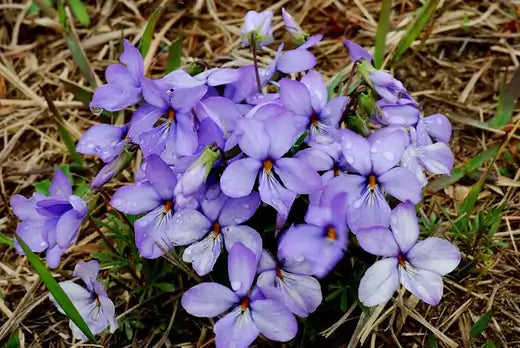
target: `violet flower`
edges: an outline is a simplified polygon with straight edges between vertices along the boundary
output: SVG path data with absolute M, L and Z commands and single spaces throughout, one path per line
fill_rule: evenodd
M 447 241 L 433 236 L 418 242 L 419 228 L 413 205 L 407 202 L 399 204 L 392 212 L 391 223 L 391 231 L 384 227 L 374 227 L 358 230 L 357 237 L 361 247 L 372 254 L 385 257 L 368 268 L 359 285 L 359 298 L 365 306 L 374 306 L 378 304 L 385 303 L 390 299 L 400 283 L 413 294 L 425 302 L 432 305 L 438 304 L 442 296 L 443 290 L 442 276 L 452 271 L 459 264 L 461 256 L 457 248 Z
M 287 216 L 297 194 L 306 194 L 318 191 L 321 187 L 321 180 L 317 172 L 301 159 L 283 157 L 291 147 L 296 139 L 297 133 L 291 118 L 287 116 L 282 116 L 270 119 L 265 125 L 254 119 L 246 119 L 240 124 L 244 131 L 239 143 L 240 149 L 249 157 L 234 161 L 224 170 L 220 182 L 222 191 L 227 195 L 235 198 L 249 195 L 253 188 L 257 175 L 259 178 L 259 190 L 262 201 L 272 206 L 283 216 Z
M 10 203 L 13 210 L 17 217 L 22 220 L 17 227 L 16 233 L 29 247 L 33 252 L 42 252 L 46 250 L 46 260 L 49 267 L 54 268 L 58 267 L 61 256 L 77 238 L 79 228 L 88 211 L 86 203 L 72 192 L 72 187 L 68 177 L 60 170 L 56 170 L 50 188 L 51 197 L 36 193 L 29 199 L 17 194 L 13 196 Z M 15 244 L 19 253 L 23 255 L 23 251 L 15 239 Z
M 342 148 L 345 159 L 351 171 L 360 174 L 349 174 L 333 178 L 330 182 L 335 182 L 333 186 L 341 188 L 348 193 L 349 205 L 347 209 L 349 227 L 355 233 L 359 228 L 374 226 L 388 226 L 390 215 L 390 208 L 383 194 L 385 192 L 401 201 L 409 200 L 417 204 L 421 199 L 421 185 L 412 172 L 405 168 L 396 166 L 400 161 L 405 150 L 409 143 L 409 137 L 403 129 L 390 127 L 376 131 L 366 139 L 349 130 L 342 130 Z
M 148 213 L 134 222 L 135 234 L 135 242 L 141 256 L 145 258 L 152 259 L 163 255 L 163 250 L 168 250 L 173 246 L 172 242 L 171 233 L 172 220 L 175 201 L 174 190 L 177 181 L 176 177 L 169 167 L 161 158 L 156 155 L 152 155 L 146 159 L 146 168 L 145 172 L 147 180 L 139 182 L 133 185 L 124 186 L 118 189 L 114 194 L 110 203 L 113 207 L 126 214 L 137 214 Z
M 285 78 L 280 81 L 280 96 L 285 107 L 295 113 L 299 132 L 302 132 L 306 128 L 310 129 L 311 139 L 321 138 L 325 138 L 329 139 L 339 127 L 339 122 L 349 98 L 343 96 L 337 97 L 327 103 L 328 94 L 326 86 L 321 75 L 313 69 L 302 78 L 300 82 Z
M 264 250 L 259 263 L 257 285 L 265 297 L 282 303 L 293 313 L 301 317 L 306 317 L 311 313 L 315 311 L 322 301 L 322 296 L 321 287 L 319 281 L 310 275 L 310 269 L 308 269 L 306 264 L 302 266 L 302 262 L 297 262 L 291 259 L 287 259 L 280 255 L 282 246 L 279 246 L 278 253 L 278 261 L 274 260 L 271 255 Z
M 112 161 L 117 158 L 129 141 L 126 136 L 128 131 L 128 125 L 126 125 L 119 127 L 107 124 L 98 124 L 91 127 L 86 131 L 78 142 L 76 147 L 76 151 L 83 154 L 93 155 L 97 155 L 103 162 L 107 163 Z
M 306 41 L 309 36 L 306 32 L 304 32 L 300 26 L 295 20 L 291 14 L 289 13 L 282 6 L 282 16 L 285 28 L 291 35 L 294 43 L 297 45 L 301 45 Z
M 253 44 L 253 39 L 256 46 L 259 48 L 268 44 L 273 41 L 272 27 L 271 23 L 273 18 L 273 12 L 270 10 L 260 12 L 252 11 L 248 11 L 245 16 L 244 23 L 241 29 L 241 37 L 243 48 Z
M 322 35 L 315 35 L 308 38 L 305 43 L 304 43 L 297 48 L 292 50 L 285 51 L 279 58 L 276 63 L 276 70 L 280 71 L 287 74 L 302 72 L 311 69 L 315 66 L 317 62 L 315 57 L 312 53 L 308 51 L 309 48 L 315 45 L 322 39 Z
M 328 274 L 342 258 L 346 250 L 348 241 L 346 208 L 347 204 L 347 195 L 342 192 L 333 198 L 329 204 L 320 206 L 318 205 L 310 205 L 305 216 L 305 220 L 306 224 L 296 225 L 288 229 L 282 236 L 279 243 L 278 252 L 278 256 L 284 259 L 301 260 L 309 265 L 313 275 L 322 278 Z
M 111 65 L 106 69 L 105 74 L 107 84 L 100 86 L 95 91 L 92 100 L 88 106 L 92 109 L 104 109 L 108 111 L 118 111 L 126 108 L 139 102 L 141 98 L 141 81 L 144 75 L 143 59 L 139 51 L 128 41 L 123 40 L 124 49 L 122 54 L 119 59 L 125 66 L 118 64 Z
M 262 250 L 262 238 L 255 229 L 242 224 L 254 215 L 260 204 L 258 192 L 253 192 L 247 196 L 239 198 L 230 198 L 223 194 L 217 184 L 208 188 L 201 203 L 203 213 L 193 209 L 186 209 L 176 212 L 173 218 L 173 223 L 171 227 L 172 241 L 178 245 L 188 245 L 183 254 L 183 260 L 192 264 L 195 271 L 201 276 L 208 274 L 212 269 L 222 250 L 224 245 L 229 252 L 236 242 L 241 242 L 259 258 Z
M 410 126 L 415 125 L 418 121 L 420 116 L 420 112 L 415 101 L 403 98 L 393 103 L 387 102 L 384 100 L 380 100 L 376 103 L 382 115 L 379 115 L 378 110 L 374 110 L 375 119 L 380 123 L 387 126 Z
M 417 143 L 423 146 L 428 145 L 433 143 L 432 138 L 436 139 L 437 141 L 442 142 L 448 144 L 450 140 L 452 132 L 452 126 L 450 122 L 447 117 L 441 114 L 435 114 L 428 116 L 419 118 L 416 128 Z
M 356 62 L 359 61 L 363 59 L 369 61 L 369 62 L 373 62 L 373 58 L 371 54 L 365 49 L 361 46 L 353 41 L 349 40 L 344 40 L 344 43 L 347 48 L 348 49 L 350 58 L 352 62 Z
M 102 332 L 109 326 L 112 334 L 117 328 L 117 320 L 115 317 L 115 308 L 114 304 L 108 297 L 105 286 L 102 282 L 97 280 L 99 269 L 99 263 L 95 259 L 87 262 L 80 261 L 76 264 L 73 275 L 82 279 L 87 289 L 71 281 L 60 282 L 59 284 L 74 305 L 92 333 L 96 335 Z M 87 338 L 79 328 L 70 320 L 69 325 L 75 338 L 83 340 Z M 51 294 L 50 299 L 60 312 L 66 314 Z
M 408 99 L 413 101 L 413 98 L 409 95 L 401 81 L 400 81 L 395 78 L 389 73 L 385 71 L 379 70 L 375 70 L 370 73 L 369 77 L 372 84 L 375 90 L 381 98 L 390 103 L 396 103 L 399 99 L 403 98 Z
M 185 310 L 192 315 L 199 317 L 215 317 L 232 307 L 230 312 L 216 322 L 214 327 L 216 348 L 225 348 L 229 347 L 244 348 L 252 344 L 260 333 L 271 340 L 286 342 L 290 340 L 296 335 L 298 328 L 296 319 L 282 303 L 269 299 L 265 299 L 259 291 L 251 288 L 255 277 L 258 261 L 254 253 L 238 241 L 233 245 L 228 258 L 228 275 L 232 290 L 218 283 L 208 282 L 199 284 L 189 289 L 183 296 L 181 302 Z

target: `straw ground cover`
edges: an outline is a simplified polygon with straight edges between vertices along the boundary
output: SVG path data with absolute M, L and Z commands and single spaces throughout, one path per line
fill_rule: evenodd
M 440 1 L 428 24 L 399 59 L 384 62 L 424 106 L 425 115 L 440 112 L 448 116 L 455 127 L 451 144 L 457 167 L 451 179 L 441 178 L 430 183 L 421 210 L 423 233 L 450 239 L 463 251 L 463 263 L 446 279 L 444 299 L 438 307 L 429 307 L 403 292 L 387 305 L 363 311 L 354 300 L 352 282 L 358 275 L 347 272 L 357 256 L 354 249 L 323 284 L 325 304 L 305 322 L 299 335 L 291 346 L 399 346 L 492 346 L 514 347 L 520 345 L 519 253 L 520 217 L 518 109 L 507 112 L 518 91 L 520 46 L 520 1 Z M 320 63 L 317 69 L 331 78 L 350 63 L 341 39 L 349 38 L 369 48 L 375 44 L 381 1 L 206 1 L 128 1 L 84 2 L 87 15 L 77 12 L 76 1 L 67 1 L 62 12 L 50 7 L 35 8 L 31 2 L 1 2 L 0 54 L 0 235 L 12 238 L 17 221 L 7 203 L 14 193 L 29 195 L 35 184 L 42 188 L 56 166 L 72 170 L 77 184 L 101 168 L 91 157 L 85 164 L 68 153 L 64 133 L 76 141 L 85 129 L 105 117 L 93 115 L 83 103 L 93 85 L 102 83 L 104 69 L 119 57 L 123 37 L 136 44 L 146 35 L 145 28 L 151 17 L 157 21 L 145 61 L 149 76 L 171 64 L 167 47 L 181 43 L 183 64 L 196 60 L 208 65 L 239 66 L 251 61 L 250 51 L 240 48 L 238 35 L 244 14 L 249 10 L 288 8 L 307 32 L 324 34 L 324 39 L 314 51 Z M 212 346 L 211 322 L 191 318 L 177 303 L 191 277 L 181 270 L 172 280 L 163 275 L 179 264 L 174 256 L 166 260 L 136 268 L 121 261 L 103 269 L 110 280 L 110 292 L 120 316 L 120 330 L 99 340 L 103 346 Z M 30 264 L 0 239 L 0 342 L 31 346 L 69 346 L 72 341 L 65 316 L 58 313 L 48 299 L 48 292 Z M 57 280 L 70 279 L 75 262 L 106 251 L 103 242 L 113 243 L 112 228 L 123 217 L 116 216 L 105 226 L 93 217 L 84 223 L 78 244 L 69 249 L 59 269 L 52 272 Z M 402 0 L 393 3 L 386 43 L 387 58 L 393 57 L 411 22 L 420 14 L 421 2 Z M 106 189 L 108 193 L 121 183 L 129 181 L 138 165 L 138 159 Z M 114 124 L 122 124 L 126 115 L 112 115 Z M 263 57 L 272 56 L 275 52 L 266 48 Z M 166 6 L 161 13 L 153 11 L 160 6 Z M 269 345 L 260 338 L 258 346 Z

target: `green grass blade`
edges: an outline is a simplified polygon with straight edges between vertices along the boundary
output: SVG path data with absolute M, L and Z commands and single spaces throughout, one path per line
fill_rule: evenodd
M 65 40 L 69 48 L 76 63 L 83 74 L 89 83 L 93 88 L 97 87 L 95 76 L 84 51 L 80 45 L 79 41 L 75 35 L 70 33 L 65 35 Z
M 491 311 L 487 311 L 470 329 L 470 339 L 474 339 L 478 337 L 488 325 L 492 318 L 492 313 Z
M 74 305 L 58 283 L 56 281 L 48 269 L 36 254 L 32 252 L 24 241 L 18 236 L 16 236 L 18 242 L 25 254 L 27 258 L 36 271 L 47 288 L 60 306 L 67 315 L 85 335 L 93 344 L 97 343 L 94 336 Z
M 74 15 L 82 25 L 86 27 L 90 26 L 90 17 L 86 9 L 81 0 L 68 0 L 68 3 Z
M 499 96 L 496 113 L 494 117 L 490 120 L 489 125 L 495 128 L 501 128 L 507 124 L 510 120 L 514 110 L 517 100 L 520 95 L 520 67 L 515 72 L 511 80 L 508 85 L 501 89 Z
M 432 16 L 435 11 L 438 4 L 440 0 L 429 0 L 416 14 L 410 25 L 399 43 L 392 59 L 392 63 L 399 58 L 411 45 L 416 38 L 426 25 Z
M 0 234 L 0 244 L 4 244 L 10 247 L 14 247 L 14 243 L 12 239 L 13 238 L 10 238 L 1 233 Z
M 179 37 L 170 45 L 169 49 L 167 62 L 166 67 L 166 73 L 168 73 L 179 68 L 181 64 L 182 50 L 183 37 Z
M 381 11 L 379 17 L 376 36 L 374 57 L 375 67 L 377 69 L 381 68 L 383 63 L 385 51 L 386 40 L 387 34 L 389 30 L 390 18 L 392 7 L 392 0 L 383 0 Z
M 336 88 L 338 87 L 342 80 L 345 74 L 345 73 L 344 69 L 341 69 L 332 80 L 328 88 L 328 100 L 330 100 L 333 98 L 335 91 Z
M 85 167 L 84 162 L 82 156 L 76 152 L 76 146 L 69 133 L 65 126 L 65 122 L 59 113 L 51 98 L 50 98 L 45 90 L 42 90 L 45 99 L 48 105 L 51 115 L 57 123 L 58 129 L 60 136 L 68 151 L 71 157 L 80 167 Z
M 145 30 L 141 39 L 139 47 L 141 53 L 144 58 L 149 50 L 155 29 L 156 24 L 164 8 L 165 7 L 159 7 L 154 10 L 147 23 Z

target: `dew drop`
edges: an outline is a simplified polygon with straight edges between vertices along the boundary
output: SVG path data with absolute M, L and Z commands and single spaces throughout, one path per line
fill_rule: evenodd
M 374 154 L 378 152 L 377 148 L 373 148 L 375 147 L 371 148 L 370 152 L 373 154 Z
M 96 107 L 91 107 L 90 110 L 95 116 L 96 114 L 96 116 L 101 114 L 103 110 L 102 108 Z
M 348 150 L 352 148 L 352 143 L 351 142 L 347 142 L 345 145 L 345 149 L 347 149 Z
M 243 204 L 243 208 L 245 209 L 249 209 L 250 205 L 249 207 L 249 204 L 245 203 L 247 204 Z
M 302 255 L 297 255 L 299 256 L 295 257 L 295 261 L 298 262 L 303 262 L 305 259 L 306 258 Z
M 388 151 L 384 151 L 386 152 L 383 152 L 383 156 L 389 161 L 393 161 L 395 157 L 393 153 Z
M 346 156 L 345 157 L 346 161 L 350 164 L 353 164 L 354 162 L 354 158 L 352 156 L 348 155 Z
M 241 288 L 242 283 L 239 281 L 232 281 L 231 284 L 232 289 L 235 291 L 236 291 Z

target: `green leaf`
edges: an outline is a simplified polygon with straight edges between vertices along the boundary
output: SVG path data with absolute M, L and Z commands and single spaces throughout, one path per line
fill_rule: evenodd
M 479 336 L 480 336 L 483 331 L 487 326 L 491 320 L 492 318 L 492 311 L 488 311 L 471 327 L 470 332 L 470 339 L 474 339 Z
M 10 238 L 1 233 L 0 234 L 0 244 L 4 244 L 12 248 L 13 247 L 15 246 L 13 241 L 12 238 Z
M 384 57 L 386 40 L 387 34 L 389 30 L 390 18 L 392 7 L 392 0 L 383 0 L 381 11 L 379 17 L 376 35 L 374 57 L 374 65 L 376 69 L 380 69 L 383 63 Z
M 154 10 L 152 14 L 148 20 L 145 30 L 142 37 L 140 41 L 139 48 L 141 53 L 143 57 L 145 57 L 150 47 L 154 32 L 157 21 L 162 13 L 165 7 L 159 7 Z
M 428 0 L 426 4 L 418 11 L 397 47 L 391 62 L 393 62 L 398 59 L 411 45 L 416 38 L 426 25 L 434 13 L 439 2 L 439 0 Z
M 69 5 L 71 8 L 72 12 L 79 21 L 83 26 L 88 27 L 90 24 L 90 18 L 88 13 L 86 9 L 81 0 L 68 0 Z
M 154 283 L 153 286 L 166 292 L 173 292 L 175 291 L 175 287 L 173 284 L 169 283 Z
M 85 180 L 81 179 L 77 179 L 75 183 L 76 185 L 76 187 L 74 191 L 74 194 L 81 198 L 85 196 L 88 191 L 89 193 L 89 186 Z
M 499 96 L 496 113 L 494 117 L 490 120 L 489 125 L 495 128 L 501 128 L 507 124 L 510 120 L 514 110 L 517 100 L 520 95 L 520 67 L 515 72 L 510 82 L 506 87 L 501 89 Z
M 437 341 L 434 335 L 430 333 L 427 337 L 426 346 L 428 348 L 439 348 L 438 342 Z
M 336 75 L 331 82 L 328 88 L 328 100 L 331 100 L 334 95 L 335 90 L 336 88 L 341 82 L 345 74 L 345 73 L 344 69 L 341 69 Z
M 57 283 L 48 269 L 36 254 L 32 252 L 25 242 L 18 236 L 16 236 L 18 242 L 25 254 L 28 260 L 34 268 L 49 291 L 59 305 L 67 315 L 93 344 L 97 344 L 96 340 L 86 323 L 79 313 L 77 309 L 63 290 L 61 286 Z
M 69 33 L 64 36 L 67 45 L 71 51 L 71 53 L 78 67 L 93 89 L 97 87 L 95 76 L 85 53 L 80 43 L 78 38 L 73 33 Z
M 16 348 L 20 347 L 19 334 L 19 330 L 16 330 L 12 336 L 10 338 L 5 347 L 8 348 Z
M 44 180 L 37 182 L 34 185 L 36 191 L 45 195 L 48 196 L 50 195 L 50 191 L 51 180 L 49 179 L 44 179 Z
M 57 1 L 57 5 L 58 15 L 59 21 L 64 29 L 68 28 L 67 27 L 67 22 L 65 8 L 63 2 L 63 0 L 59 0 Z
M 166 73 L 168 73 L 179 68 L 181 64 L 182 50 L 183 37 L 179 37 L 169 46 L 168 57 L 166 67 Z

